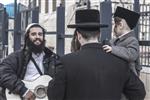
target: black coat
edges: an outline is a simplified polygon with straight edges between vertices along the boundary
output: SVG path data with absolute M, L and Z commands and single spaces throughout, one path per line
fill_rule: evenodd
M 87 44 L 83 46 L 82 46 L 81 50 L 75 53 L 72 53 L 65 56 L 61 58 L 62 62 L 62 66 L 58 66 L 56 72 L 55 79 L 49 83 L 48 94 L 50 100 L 120 100 L 121 96 L 121 93 L 124 93 L 129 99 L 130 100 L 142 100 L 145 96 L 145 91 L 143 83 L 140 81 L 138 77 L 133 74 L 130 70 L 126 61 L 123 60 L 110 54 L 106 53 L 102 50 L 102 46 L 101 45 L 96 43 L 91 43 L 93 44 Z
M 22 95 L 24 94 L 27 89 L 25 86 L 25 84 L 20 80 L 24 80 L 22 79 L 24 78 L 27 67 L 27 65 L 30 59 L 31 53 L 28 51 L 24 50 L 21 50 L 17 51 L 7 56 L 0 64 L 0 86 L 4 88 L 8 88 L 11 92 L 16 93 Z M 59 57 L 57 55 L 47 48 L 44 49 L 45 55 L 43 61 L 44 70 L 44 74 L 49 75 L 53 77 L 53 74 L 55 70 L 54 71 L 54 66 L 53 68 L 55 61 L 57 64 L 57 61 Z

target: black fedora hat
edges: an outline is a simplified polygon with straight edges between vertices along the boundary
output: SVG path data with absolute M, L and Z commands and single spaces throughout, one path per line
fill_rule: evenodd
M 66 26 L 69 28 L 97 28 L 104 27 L 108 27 L 108 25 L 100 24 L 100 18 L 99 11 L 95 9 L 83 9 L 81 10 L 77 10 L 75 16 L 75 24 L 71 24 Z
M 118 6 L 114 14 L 114 17 L 119 17 L 125 19 L 127 23 L 131 30 L 132 29 L 136 26 L 136 25 L 139 19 L 140 15 L 139 13 L 126 9 L 122 7 L 120 7 Z

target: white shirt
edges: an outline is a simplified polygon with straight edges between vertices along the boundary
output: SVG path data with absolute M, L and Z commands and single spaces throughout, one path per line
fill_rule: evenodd
M 33 62 L 33 61 L 30 60 L 27 66 L 27 69 L 25 75 L 24 80 L 31 81 L 35 80 L 36 79 L 40 76 L 40 74 L 37 69 Z M 32 53 L 32 56 L 35 61 L 40 69 L 42 73 L 44 73 L 43 62 L 43 58 L 45 54 L 44 51 L 43 53 L 37 54 Z

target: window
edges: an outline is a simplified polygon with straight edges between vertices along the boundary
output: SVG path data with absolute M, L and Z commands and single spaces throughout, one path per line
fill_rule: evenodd
M 41 12 L 41 0 L 38 0 L 39 12 Z
M 32 2 L 30 2 L 30 6 L 31 8 L 35 8 L 36 6 L 36 0 L 32 0 Z
M 61 0 L 61 2 L 65 7 L 65 0 Z
M 45 0 L 45 13 L 48 13 L 49 11 L 49 0 Z
M 36 7 L 36 2 L 37 4 L 36 0 L 33 0 L 33 7 Z
M 56 2 L 57 4 L 56 0 L 53 0 L 52 7 L 53 5 L 52 10 L 52 11 L 56 11 Z

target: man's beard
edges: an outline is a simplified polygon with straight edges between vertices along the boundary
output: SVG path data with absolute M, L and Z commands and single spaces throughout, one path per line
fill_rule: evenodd
M 42 53 L 42 52 L 44 49 L 45 45 L 45 41 L 43 41 L 39 39 L 36 39 L 32 42 L 28 37 L 27 42 L 27 46 L 28 46 L 30 51 L 36 54 L 38 53 Z M 42 43 L 40 45 L 36 45 L 33 43 L 37 40 L 38 40 Z

